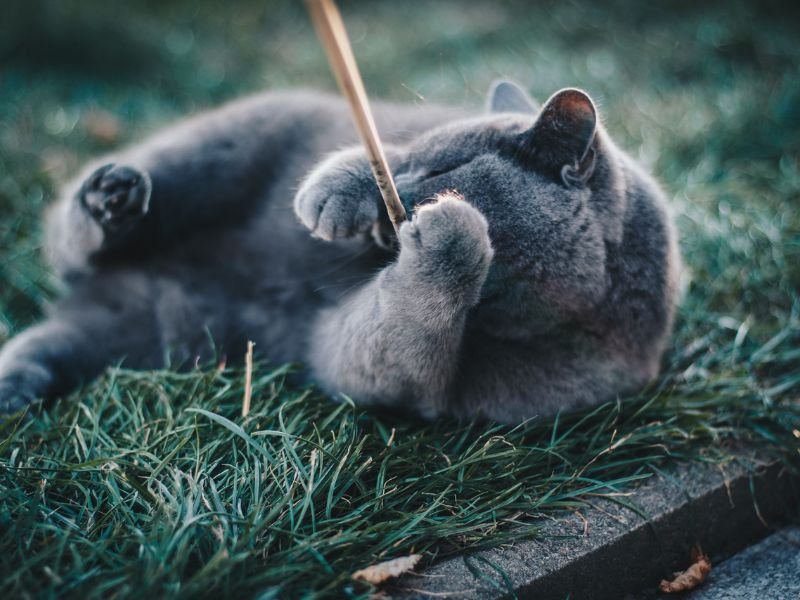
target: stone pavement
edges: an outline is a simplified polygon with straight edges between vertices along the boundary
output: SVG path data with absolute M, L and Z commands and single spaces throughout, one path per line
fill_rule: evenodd
M 705 584 L 685 598 L 691 600 L 800 600 L 800 527 L 794 526 L 779 531 L 717 565 L 713 565 L 711 574 Z

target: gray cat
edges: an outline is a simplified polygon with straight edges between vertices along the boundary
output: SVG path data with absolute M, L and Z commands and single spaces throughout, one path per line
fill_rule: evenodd
M 90 167 L 61 197 L 46 221 L 49 257 L 71 290 L 44 321 L 9 341 L 0 353 L 0 406 L 4 414 L 19 411 L 38 399 L 62 395 L 116 363 L 139 369 L 192 365 L 221 354 L 240 357 L 249 338 L 270 361 L 305 363 L 309 377 L 331 393 L 345 392 L 362 404 L 396 406 L 430 419 L 441 415 L 480 416 L 508 423 L 597 403 L 641 387 L 656 375 L 676 306 L 679 260 L 674 233 L 659 187 L 610 141 L 587 94 L 574 88 L 557 92 L 541 109 L 516 85 L 501 81 L 490 91 L 488 115 L 472 116 L 455 109 L 376 104 L 376 117 L 402 200 L 412 217 L 395 238 L 345 105 L 337 98 L 312 93 L 272 93 L 246 99 L 198 116 Z

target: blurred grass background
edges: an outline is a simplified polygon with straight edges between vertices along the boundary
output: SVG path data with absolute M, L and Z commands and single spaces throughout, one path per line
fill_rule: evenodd
M 123 596 L 146 590 L 166 595 L 268 590 L 277 594 L 367 594 L 347 584 L 347 573 L 375 557 L 412 550 L 455 551 L 509 539 L 500 521 L 570 506 L 586 492 L 586 476 L 623 483 L 635 480 L 653 460 L 653 447 L 664 444 L 657 456 L 707 456 L 703 446 L 726 438 L 758 441 L 797 457 L 800 334 L 800 5 L 774 1 L 662 2 L 389 1 L 340 2 L 370 95 L 402 101 L 480 106 L 490 81 L 501 76 L 516 79 L 541 100 L 564 86 L 580 86 L 591 92 L 614 139 L 658 176 L 672 199 L 687 265 L 685 298 L 661 383 L 630 403 L 586 418 L 572 445 L 556 435 L 558 421 L 510 432 L 445 424 L 432 428 L 380 418 L 302 396 L 304 404 L 288 403 L 286 422 L 278 419 L 279 405 L 299 393 L 277 386 L 275 373 L 263 373 L 264 406 L 254 415 L 261 425 L 312 438 L 341 463 L 339 473 L 362 491 L 362 506 L 349 496 L 350 506 L 372 516 L 344 539 L 335 537 L 353 518 L 334 512 L 336 481 L 308 470 L 309 446 L 296 464 L 289 448 L 273 449 L 306 483 L 299 505 L 318 492 L 327 511 L 327 534 L 316 520 L 303 530 L 314 509 L 280 513 L 269 527 L 278 541 L 244 534 L 218 515 L 231 511 L 263 525 L 266 515 L 246 503 L 238 477 L 252 477 L 251 462 L 216 479 L 219 505 L 192 504 L 207 483 L 180 483 L 177 473 L 202 463 L 211 479 L 221 460 L 252 459 L 253 447 L 227 422 L 213 431 L 202 413 L 178 414 L 187 406 L 204 407 L 235 419 L 241 389 L 208 375 L 112 375 L 8 436 L 0 446 L 3 485 L 0 522 L 5 590 L 45 595 L 85 594 L 87 587 Z M 0 24 L 0 342 L 38 318 L 59 287 L 40 260 L 40 216 L 61 182 L 90 157 L 136 140 L 183 115 L 253 91 L 294 86 L 335 88 L 300 1 L 216 2 L 209 0 L 4 0 Z M 618 427 L 636 443 L 619 460 L 597 459 Z M 388 470 L 407 475 L 396 503 L 378 498 Z M 566 456 L 558 468 L 530 457 L 544 445 Z M 278 499 L 295 489 L 265 483 L 247 493 Z M 195 546 L 179 537 L 192 513 L 202 531 Z M 478 466 L 471 489 L 457 472 L 459 459 Z M 151 519 L 149 502 L 163 490 L 170 509 Z M 485 497 L 507 484 L 511 494 L 496 508 Z M 122 477 L 106 464 L 133 455 Z M 162 442 L 184 431 L 195 431 L 196 441 Z M 227 540 L 217 549 L 213 530 L 224 525 Z M 388 457 L 389 429 L 403 431 Z M 498 435 L 516 450 L 492 451 Z M 139 438 L 152 435 L 161 446 L 144 448 Z M 325 427 L 345 433 L 328 444 Z M 88 514 L 104 514 L 103 523 L 86 524 Z M 110 502 L 132 512 L 104 512 Z M 361 466 L 374 457 L 382 472 Z M 375 542 L 376 531 L 391 543 Z

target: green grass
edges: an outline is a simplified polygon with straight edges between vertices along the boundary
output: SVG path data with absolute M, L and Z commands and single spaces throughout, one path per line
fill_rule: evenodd
M 542 99 L 560 87 L 578 84 L 592 93 L 614 138 L 661 178 L 672 199 L 686 261 L 685 296 L 661 380 L 635 398 L 511 429 L 484 423 L 418 423 L 403 415 L 373 414 L 285 384 L 285 369 L 263 364 L 257 368 L 253 413 L 239 417 L 244 379 L 239 370 L 141 373 L 116 370 L 25 424 L 6 423 L 0 434 L 0 590 L 13 597 L 202 596 L 234 595 L 276 597 L 369 595 L 370 588 L 350 581 L 348 573 L 379 560 L 423 551 L 426 561 L 537 534 L 537 519 L 597 495 L 616 494 L 673 460 L 725 461 L 741 443 L 760 447 L 796 469 L 800 461 L 800 141 L 800 43 L 790 8 L 755 2 L 645 4 L 572 2 L 529 7 L 524 3 L 342 3 L 370 94 L 410 102 L 432 101 L 477 105 L 493 77 L 513 76 Z M 37 319 L 59 288 L 39 258 L 39 215 L 55 194 L 56 182 L 108 147 L 88 125 L 92 111 L 107 111 L 121 124 L 118 144 L 129 143 L 184 113 L 265 87 L 334 86 L 299 3 L 130 2 L 11 0 L 0 28 L 0 341 Z M 485 575 L 503 586 L 502 576 L 487 567 Z

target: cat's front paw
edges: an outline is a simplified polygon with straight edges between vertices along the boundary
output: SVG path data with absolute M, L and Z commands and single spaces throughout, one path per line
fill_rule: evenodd
M 78 199 L 84 209 L 104 230 L 115 231 L 132 224 L 145 215 L 148 210 L 151 191 L 151 181 L 147 174 L 129 166 L 109 164 L 96 169 L 83 183 L 78 193 Z
M 400 264 L 408 266 L 432 286 L 466 294 L 465 299 L 470 302 L 477 302 L 493 256 L 487 221 L 479 211 L 456 194 L 447 193 L 438 196 L 435 202 L 418 206 L 412 220 L 403 224 L 400 230 L 400 241 L 401 245 Z
M 357 235 L 370 232 L 379 218 L 379 205 L 380 197 L 367 163 L 360 152 L 346 151 L 328 159 L 312 171 L 303 183 L 294 200 L 295 213 L 303 224 L 309 229 L 314 237 L 330 241 L 353 237 Z
M 376 203 L 370 199 L 358 198 L 339 193 L 332 193 L 319 189 L 308 191 L 297 196 L 295 209 L 302 222 L 311 232 L 312 236 L 329 241 L 348 238 L 370 231 L 378 218 L 378 213 Z

